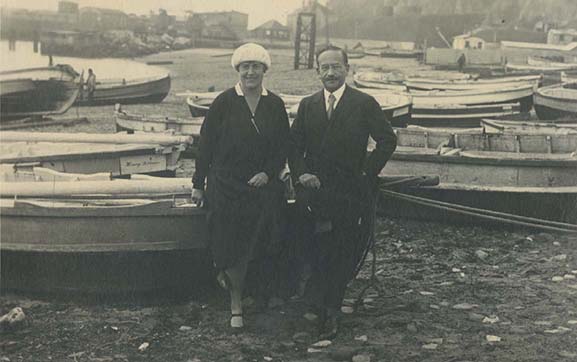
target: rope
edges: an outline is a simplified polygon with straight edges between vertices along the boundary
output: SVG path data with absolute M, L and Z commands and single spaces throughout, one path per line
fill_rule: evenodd
M 387 196 L 400 199 L 422 205 L 436 208 L 456 213 L 497 222 L 552 231 L 566 233 L 573 233 L 577 234 L 577 225 L 551 221 L 521 216 L 513 214 L 505 213 L 470 207 L 419 197 L 381 189 L 381 193 Z

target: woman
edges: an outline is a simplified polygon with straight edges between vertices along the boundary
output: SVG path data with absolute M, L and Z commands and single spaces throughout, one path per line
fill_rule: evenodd
M 231 328 L 243 328 L 242 304 L 241 300 L 248 263 L 263 246 L 275 237 L 275 217 L 283 199 L 283 186 L 278 177 L 285 164 L 289 134 L 288 117 L 282 99 L 264 88 L 262 84 L 264 76 L 272 64 L 268 52 L 259 44 L 249 43 L 236 49 L 230 62 L 239 75 L 239 81 L 236 86 L 221 93 L 212 104 L 201 128 L 199 148 L 196 160 L 196 171 L 193 179 L 194 189 L 192 195 L 192 201 L 200 205 L 206 197 L 208 212 L 209 241 L 218 273 L 217 280 L 222 287 L 229 290 L 231 299 Z M 207 179 L 206 196 L 204 192 L 205 179 Z

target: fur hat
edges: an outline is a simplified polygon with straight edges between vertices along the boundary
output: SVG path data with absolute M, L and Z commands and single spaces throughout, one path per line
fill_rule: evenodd
M 238 67 L 241 63 L 250 61 L 259 62 L 265 65 L 267 71 L 271 65 L 271 60 L 270 56 L 268 52 L 265 48 L 258 44 L 254 43 L 246 43 L 235 50 L 232 56 L 231 60 L 231 64 L 234 69 L 238 71 Z

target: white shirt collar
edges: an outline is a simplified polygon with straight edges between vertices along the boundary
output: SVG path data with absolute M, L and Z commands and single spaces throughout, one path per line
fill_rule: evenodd
M 335 98 L 335 102 L 333 107 L 336 108 L 336 107 L 344 92 L 346 86 L 345 82 L 340 88 L 333 92 L 332 93 Z M 326 109 L 328 110 L 328 102 L 329 96 L 331 93 L 325 89 L 324 90 L 324 96 Z
M 235 85 L 236 94 L 239 96 L 244 96 L 240 82 Z M 261 96 L 268 96 L 268 92 L 264 86 L 262 88 Z

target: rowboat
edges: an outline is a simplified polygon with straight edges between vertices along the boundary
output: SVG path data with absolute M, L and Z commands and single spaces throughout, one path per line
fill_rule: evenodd
M 199 140 L 201 127 L 204 119 L 203 117 L 197 117 L 188 119 L 171 117 L 156 115 L 147 115 L 127 113 L 117 105 L 114 114 L 117 132 L 125 132 L 132 134 L 140 132 L 151 133 L 163 133 L 188 136 L 192 137 L 193 141 L 189 144 L 182 154 L 183 157 L 190 157 L 196 155 L 197 145 Z
M 555 120 L 558 122 L 565 118 L 570 123 L 577 115 L 577 89 L 574 89 L 563 84 L 558 84 L 551 86 L 540 88 L 534 93 L 534 102 L 535 110 L 539 119 L 544 120 Z
M 577 69 L 577 63 L 566 63 L 546 61 L 532 57 L 528 57 L 526 64 L 522 63 L 507 63 L 506 66 L 507 69 L 517 71 L 526 71 L 536 73 L 559 72 L 559 71 L 572 70 Z
M 388 47 L 382 47 L 380 48 L 369 48 L 365 50 L 365 54 L 367 55 L 383 57 L 404 58 L 417 58 L 423 55 L 423 50 L 412 49 L 408 50 L 409 49 L 396 49 Z
M 360 59 L 365 57 L 365 53 L 363 52 L 349 52 L 348 54 L 347 52 L 348 59 Z
M 32 68 L 0 72 L 0 120 L 6 120 L 37 116 L 45 116 L 65 113 L 72 105 L 80 93 L 79 75 L 69 65 L 59 65 L 51 67 Z
M 551 68 L 556 68 L 560 70 L 566 70 L 577 69 L 577 63 L 571 63 L 557 62 L 530 56 L 527 59 L 528 65 L 540 67 Z
M 411 90 L 409 93 L 413 100 L 411 124 L 431 125 L 459 127 L 477 125 L 482 118 L 508 117 L 529 112 L 532 106 L 533 84 L 521 84 L 513 87 L 463 91 L 442 91 L 438 90 L 428 91 Z M 375 96 L 383 91 L 375 89 L 366 89 L 367 93 Z
M 366 88 L 381 89 L 401 91 L 406 91 L 407 87 L 402 83 L 405 78 L 403 75 L 396 73 L 372 72 L 366 71 L 361 72 L 357 72 L 353 74 L 353 80 L 356 87 L 361 88 Z
M 439 204 L 443 202 L 492 211 L 493 222 L 504 216 L 496 213 L 506 213 L 521 216 L 518 220 L 526 222 L 531 218 L 539 219 L 530 222 L 543 224 L 542 219 L 562 223 L 577 224 L 577 159 L 574 151 L 577 146 L 577 134 L 562 135 L 497 133 L 489 134 L 480 129 L 458 131 L 416 128 L 397 129 L 398 147 L 384 170 L 385 175 L 439 175 L 440 183 L 436 186 L 403 189 L 401 194 L 385 193 L 386 201 L 382 211 L 391 215 L 450 221 L 476 221 L 471 214 L 480 212 L 461 208 L 459 212 L 451 211 L 448 205 Z M 566 228 L 565 224 L 556 226 Z
M 381 57 L 398 58 L 419 58 L 423 56 L 423 52 L 422 50 L 414 49 L 407 50 L 403 49 L 385 48 L 381 50 L 380 55 Z
M 192 188 L 191 179 L 173 179 L 139 176 L 131 180 L 103 179 L 97 175 L 78 175 L 93 179 L 70 180 L 68 175 L 35 168 L 32 173 L 33 181 L 26 181 L 26 174 L 16 181 L 3 182 L 0 202 L 2 241 L 0 245 L 2 289 L 41 293 L 73 292 L 107 294 L 127 294 L 155 292 L 163 290 L 188 290 L 199 281 L 208 279 L 212 271 L 211 259 L 207 251 L 206 238 L 205 211 L 192 205 L 178 194 L 189 195 Z
M 500 104 L 474 105 L 449 104 L 447 105 L 434 105 L 424 104 L 419 107 L 413 106 L 410 123 L 419 125 L 449 127 L 466 127 L 477 126 L 482 119 L 487 118 L 505 118 L 516 117 L 521 114 L 521 107 L 519 103 L 504 103 Z
M 72 133 L 15 132 L 3 132 L 1 136 L 2 140 L 0 147 L 0 164 L 17 164 L 34 163 L 40 166 L 64 172 L 79 173 L 86 173 L 109 172 L 114 176 L 127 175 L 137 173 L 149 173 L 173 175 L 177 167 L 177 162 L 181 153 L 192 141 L 192 137 L 165 135 L 92 134 Z
M 504 103 L 526 103 L 527 111 L 530 110 L 532 103 L 532 97 L 535 86 L 532 84 L 520 84 L 515 86 L 504 88 L 462 91 L 444 91 L 440 90 L 426 91 L 419 91 L 415 90 L 410 92 L 416 109 L 422 106 L 439 105 L 452 105 L 456 104 L 467 105 L 495 104 Z
M 75 103 L 81 106 L 106 105 L 111 105 L 119 103 L 124 104 L 155 103 L 160 103 L 169 93 L 171 86 L 171 79 L 169 74 L 164 74 L 159 76 L 134 79 L 107 79 L 98 81 L 91 100 L 85 93 Z
M 125 131 L 129 133 L 139 132 L 166 133 L 198 137 L 200 133 L 200 129 L 203 121 L 202 117 L 189 118 L 189 119 L 169 117 L 165 116 L 128 113 L 121 108 L 118 104 L 114 114 L 117 131 L 120 132 Z
M 481 79 L 455 80 L 445 80 L 421 78 L 409 78 L 404 82 L 408 88 L 418 90 L 451 90 L 455 91 L 478 90 L 513 87 L 518 85 L 527 84 L 533 84 L 536 89 L 542 77 L 539 75 L 527 75 L 529 76 L 507 77 L 501 77 Z
M 570 134 L 577 133 L 577 123 L 562 123 L 558 124 L 554 123 L 526 122 L 501 120 L 489 119 L 481 119 L 481 125 L 486 133 L 530 133 L 534 134 L 535 133 L 547 135 L 566 134 Z
M 214 100 L 221 92 L 199 92 L 197 93 L 190 93 L 186 101 L 189 108 L 190 113 L 192 117 L 204 117 L 207 113 L 210 106 Z

